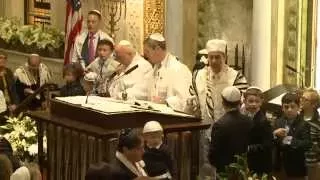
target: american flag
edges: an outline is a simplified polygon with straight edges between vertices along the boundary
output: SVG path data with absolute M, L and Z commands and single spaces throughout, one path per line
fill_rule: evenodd
M 67 3 L 66 8 L 65 30 L 65 47 L 64 60 L 64 64 L 69 64 L 71 61 L 72 56 L 74 47 L 74 43 L 77 36 L 81 31 L 82 25 L 83 17 L 81 13 L 81 1 L 79 0 L 67 0 L 66 3 Z

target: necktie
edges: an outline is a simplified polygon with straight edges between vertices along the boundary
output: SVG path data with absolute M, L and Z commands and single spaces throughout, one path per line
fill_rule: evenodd
M 88 58 L 89 62 L 90 63 L 94 60 L 95 56 L 94 41 L 93 43 L 94 39 L 94 35 L 95 34 L 91 33 L 89 35 L 89 48 L 88 46 L 89 50 L 89 60 Z

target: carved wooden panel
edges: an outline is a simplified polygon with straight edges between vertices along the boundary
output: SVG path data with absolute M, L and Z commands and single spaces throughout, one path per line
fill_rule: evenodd
M 296 84 L 297 82 L 297 75 L 292 71 L 287 68 L 287 65 L 296 69 L 299 59 L 298 54 L 299 48 L 298 50 L 299 43 L 298 45 L 299 33 L 299 1 L 297 0 L 288 0 L 284 2 L 286 3 L 286 19 L 285 30 L 284 51 L 284 61 L 283 80 L 284 84 Z

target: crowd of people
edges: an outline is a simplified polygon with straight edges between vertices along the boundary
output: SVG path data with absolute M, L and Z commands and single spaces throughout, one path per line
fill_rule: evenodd
M 272 123 L 267 119 L 265 113 L 261 107 L 264 99 L 262 90 L 258 87 L 249 87 L 244 75 L 228 66 L 225 62 L 226 58 L 225 49 L 227 44 L 225 40 L 213 39 L 208 41 L 205 48 L 201 52 L 201 59 L 194 68 L 192 72 L 175 56 L 168 52 L 165 38 L 159 33 L 150 34 L 144 42 L 144 51 L 142 57 L 137 51 L 132 43 L 126 40 L 115 43 L 111 37 L 99 29 L 101 18 L 100 11 L 93 10 L 88 13 L 87 24 L 88 29 L 76 38 L 72 63 L 67 65 L 63 69 L 63 77 L 66 83 L 60 90 L 60 96 L 95 95 L 123 100 L 133 99 L 150 101 L 157 103 L 166 104 L 173 109 L 200 117 L 203 121 L 211 124 L 211 128 L 200 133 L 200 174 L 201 178 L 210 177 L 216 178 L 218 174 L 226 171 L 226 166 L 235 161 L 235 155 L 247 153 L 247 159 L 250 170 L 260 176 L 265 174 L 270 176 L 275 175 L 281 179 L 304 179 L 307 175 L 311 179 L 319 179 L 319 155 L 320 127 L 319 114 L 317 110 L 319 103 L 319 96 L 317 91 L 308 88 L 301 94 L 292 92 L 285 94 L 282 98 L 282 116 Z M 173 158 L 163 140 L 163 130 L 159 122 L 151 121 L 144 126 L 142 134 L 135 130 L 125 129 L 120 134 L 115 163 L 107 163 L 103 162 L 90 166 L 86 179 L 137 179 L 174 179 L 178 176 Z M 51 74 L 48 67 L 43 64 L 37 54 L 30 55 L 26 64 L 18 68 L 14 73 L 6 67 L 7 55 L 1 51 L 0 56 L 0 96 L 2 116 L 15 110 L 18 104 L 36 91 L 40 87 L 46 83 L 50 82 Z M 43 93 L 33 97 L 31 109 L 43 107 Z M 13 168 L 0 168 L 10 174 Z M 27 166 L 21 170 L 30 172 Z M 2 161 L 10 162 L 1 156 Z

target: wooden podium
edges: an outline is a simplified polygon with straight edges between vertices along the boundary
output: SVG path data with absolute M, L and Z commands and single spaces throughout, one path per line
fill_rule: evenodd
M 29 112 L 28 115 L 37 121 L 37 125 L 39 136 L 39 162 L 42 170 L 47 172 L 47 179 L 52 180 L 84 180 L 87 168 L 92 163 L 98 162 L 103 160 L 109 162 L 113 160 L 117 146 L 117 139 L 119 130 L 123 128 L 142 128 L 147 121 L 153 120 L 157 120 L 163 125 L 165 133 L 165 140 L 173 152 L 178 170 L 178 179 L 185 180 L 195 180 L 199 172 L 199 146 L 200 130 L 209 128 L 210 124 L 201 122 L 200 119 L 190 116 L 182 116 L 173 114 L 169 114 L 138 108 L 133 108 L 133 112 L 128 110 L 121 112 L 104 112 L 77 104 L 73 104 L 56 99 L 51 101 L 51 107 L 49 112 L 45 111 L 41 111 Z M 43 140 L 44 134 L 47 138 L 47 153 L 44 153 Z

